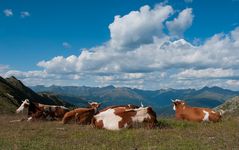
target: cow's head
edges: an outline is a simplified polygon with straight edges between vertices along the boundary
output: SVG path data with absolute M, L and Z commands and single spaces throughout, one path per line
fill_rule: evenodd
M 88 104 L 89 104 L 91 108 L 95 108 L 96 109 L 100 107 L 101 105 L 101 103 L 95 102 L 88 102 Z
M 148 123 L 148 127 L 150 127 L 151 128 L 155 126 L 157 122 L 157 118 L 156 114 L 151 107 L 139 107 L 141 108 L 131 109 L 135 111 L 136 111 L 136 115 L 132 117 L 132 120 L 136 122 L 143 122 Z M 131 110 L 126 110 L 129 111 Z
M 176 112 L 176 110 L 181 108 L 185 108 L 186 104 L 186 102 L 182 100 L 176 99 L 177 100 L 172 100 L 173 106 L 173 110 L 175 110 Z
M 22 100 L 22 103 L 18 109 L 17 108 L 16 113 L 23 112 L 23 110 L 29 107 L 30 103 L 31 102 L 27 99 L 26 98 L 23 102 Z

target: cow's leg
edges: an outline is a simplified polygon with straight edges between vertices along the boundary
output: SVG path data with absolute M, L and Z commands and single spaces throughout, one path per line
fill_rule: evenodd
M 79 120 L 80 122 L 79 115 L 77 112 L 75 115 L 75 124 L 76 122 L 76 125 Z
M 30 122 L 33 118 L 32 117 L 28 117 L 27 121 Z

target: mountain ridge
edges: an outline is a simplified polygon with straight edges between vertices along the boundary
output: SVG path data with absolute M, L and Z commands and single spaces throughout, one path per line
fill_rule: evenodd
M 0 76 L 0 113 L 14 113 L 16 109 L 22 102 L 22 100 L 27 99 L 32 100 L 30 101 L 46 104 L 52 105 L 56 105 L 75 106 L 71 104 L 61 100 L 59 98 L 55 97 L 54 99 L 45 95 L 45 97 L 40 95 L 36 93 L 32 90 L 26 86 L 19 80 L 13 76 L 5 79 Z
M 104 87 L 98 87 L 76 86 L 59 86 L 53 85 L 55 86 L 44 87 L 46 86 L 39 86 L 31 87 L 34 91 L 39 92 L 51 92 L 64 95 L 70 96 L 74 96 L 84 98 L 88 100 L 92 99 L 103 103 L 103 106 L 115 105 L 120 104 L 125 104 L 132 103 L 130 104 L 140 105 L 141 101 L 145 106 L 151 106 L 155 109 L 158 114 L 168 115 L 173 113 L 172 108 L 171 99 L 182 99 L 187 101 L 189 105 L 193 106 L 202 107 L 206 107 L 213 108 L 224 103 L 228 99 L 233 97 L 239 95 L 239 91 L 233 91 L 215 86 L 211 87 L 207 87 L 207 86 L 197 90 L 195 89 L 171 89 L 149 90 L 143 90 L 134 88 L 122 87 L 115 87 L 111 85 Z

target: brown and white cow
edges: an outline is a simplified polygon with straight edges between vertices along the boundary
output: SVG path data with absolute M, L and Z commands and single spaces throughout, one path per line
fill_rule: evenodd
M 87 125 L 85 124 L 90 124 L 93 117 L 97 112 L 97 110 L 100 106 L 101 104 L 96 102 L 93 102 L 89 103 L 90 107 L 88 108 L 78 108 L 70 111 L 65 114 L 62 120 L 62 123 L 65 124 L 72 119 L 76 119 L 75 120 L 78 124 Z
M 61 120 L 63 117 L 65 113 L 69 111 L 69 109 L 63 106 L 47 105 L 39 103 L 32 102 L 27 99 L 25 100 L 24 100 L 20 106 L 16 111 L 16 113 L 18 113 L 23 112 L 26 108 L 28 111 L 28 121 L 33 120 L 41 119 L 52 120 Z
M 127 104 L 129 105 L 117 105 L 109 106 L 99 111 L 97 114 L 101 112 L 105 111 L 109 109 L 117 108 L 121 108 L 126 110 L 127 109 L 133 109 L 138 108 L 140 107 L 132 104 Z
M 176 119 L 183 120 L 193 121 L 198 122 L 207 122 L 211 121 L 214 122 L 218 122 L 221 118 L 221 114 L 213 110 L 208 108 L 204 108 L 192 107 L 188 106 L 185 101 L 177 99 L 176 100 L 172 100 L 173 104 L 173 108 L 176 112 Z
M 128 108 L 120 106 L 121 107 L 116 107 L 105 109 L 104 111 L 100 111 L 99 113 L 95 115 L 92 121 L 92 123 L 95 127 L 100 128 L 102 128 L 110 130 L 119 130 L 123 128 L 127 128 L 132 127 L 134 123 L 147 123 L 148 127 L 151 128 L 155 126 L 157 122 L 156 118 L 156 114 L 152 109 L 151 107 L 144 107 L 128 109 Z

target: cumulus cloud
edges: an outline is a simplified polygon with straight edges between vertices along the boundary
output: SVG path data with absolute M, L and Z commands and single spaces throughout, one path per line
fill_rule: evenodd
M 159 37 L 163 36 L 163 31 L 162 33 L 163 25 L 164 21 L 173 13 L 173 9 L 172 7 L 168 5 L 164 5 L 160 4 L 151 9 L 148 5 L 142 6 L 139 11 L 132 11 L 128 14 L 124 16 L 115 16 L 113 23 L 109 24 L 110 34 L 111 38 L 110 43 L 114 48 L 136 47 L 141 45 L 142 44 L 146 43 L 150 43 L 153 41 L 153 37 Z
M 69 74 L 80 73 L 89 74 L 98 78 L 101 83 L 117 83 L 116 81 L 122 82 L 127 78 L 131 78 L 135 77 L 139 82 L 142 79 L 150 83 L 156 79 L 151 77 L 154 75 L 160 78 L 158 72 L 165 72 L 161 77 L 168 77 L 163 79 L 169 83 L 165 84 L 161 83 L 161 86 L 166 87 L 170 84 L 172 78 L 173 81 L 178 80 L 174 83 L 174 87 L 176 84 L 191 83 L 191 79 L 214 78 L 216 83 L 217 79 L 222 78 L 234 78 L 238 76 L 237 72 L 239 56 L 238 36 L 239 31 L 237 27 L 236 29 L 227 34 L 220 33 L 213 36 L 214 37 L 209 38 L 201 45 L 195 46 L 183 39 L 172 41 L 168 37 L 160 38 L 154 38 L 153 43 L 143 44 L 136 48 L 133 48 L 129 51 L 121 51 L 115 50 L 109 45 L 105 45 L 93 48 L 89 50 L 85 50 L 78 56 L 73 55 L 68 57 L 57 56 L 51 60 L 38 62 L 38 66 L 43 67 L 46 72 L 57 74 Z M 204 80 L 204 82 L 200 81 L 199 85 L 210 82 Z M 105 77 L 99 76 L 101 74 L 107 75 Z M 147 83 L 143 86 L 150 86 Z M 151 78 L 147 77 L 150 73 Z M 166 74 L 171 74 L 171 76 L 164 75 Z M 162 83 L 162 80 L 157 81 Z M 117 74 L 117 76 L 113 75 L 111 74 Z M 186 69 L 183 72 L 182 69 Z M 185 87 L 191 84 L 185 85 Z
M 187 8 L 185 9 L 179 13 L 178 17 L 171 21 L 167 21 L 166 24 L 167 27 L 171 35 L 178 36 L 182 36 L 185 30 L 189 28 L 192 24 L 193 20 L 192 8 Z
M 20 14 L 21 18 L 25 18 L 30 16 L 30 13 L 27 11 L 24 11 L 20 12 Z
M 202 78 L 228 78 L 232 77 L 232 78 L 239 75 L 234 72 L 234 70 L 230 69 L 225 69 L 219 68 L 213 69 L 215 68 L 209 68 L 205 69 L 201 69 L 197 70 L 192 69 L 188 69 L 177 74 L 178 75 L 173 75 L 173 77 L 175 77 L 179 79 L 185 79 Z
M 137 11 L 133 11 L 123 16 L 116 16 L 114 20 L 109 26 L 111 38 L 108 42 L 99 46 L 88 49 L 84 49 L 79 55 L 72 55 L 67 57 L 57 56 L 49 60 L 43 60 L 36 64 L 44 70 L 23 73 L 25 72 L 9 71 L 6 75 L 15 74 L 22 77 L 26 82 L 30 84 L 30 78 L 35 79 L 33 84 L 37 83 L 36 78 L 40 78 L 43 83 L 45 77 L 46 84 L 61 84 L 65 85 L 74 84 L 97 86 L 110 85 L 135 87 L 149 89 L 172 88 L 200 88 L 205 85 L 210 86 L 221 86 L 225 88 L 235 88 L 238 79 L 239 71 L 239 27 L 228 33 L 219 33 L 195 45 L 182 38 L 175 38 L 175 35 L 182 36 L 183 32 L 191 26 L 193 19 L 192 8 L 183 9 L 176 18 L 171 18 L 174 9 L 168 5 L 161 4 L 151 8 L 147 5 L 142 7 Z M 170 33 L 165 32 L 165 28 L 169 29 Z M 52 81 L 47 79 L 52 78 Z
M 3 11 L 4 15 L 7 17 L 13 16 L 13 12 L 12 9 L 6 9 L 4 10 Z

